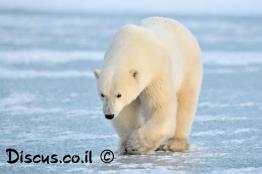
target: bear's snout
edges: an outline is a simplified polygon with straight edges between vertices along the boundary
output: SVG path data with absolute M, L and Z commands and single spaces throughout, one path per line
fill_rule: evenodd
M 114 114 L 107 115 L 106 113 L 105 117 L 110 120 L 114 118 Z

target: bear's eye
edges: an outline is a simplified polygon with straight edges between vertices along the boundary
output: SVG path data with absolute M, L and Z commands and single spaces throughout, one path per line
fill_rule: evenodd
M 122 95 L 120 93 L 116 95 L 117 98 L 121 98 Z
M 103 93 L 100 94 L 100 95 L 103 99 L 105 97 Z

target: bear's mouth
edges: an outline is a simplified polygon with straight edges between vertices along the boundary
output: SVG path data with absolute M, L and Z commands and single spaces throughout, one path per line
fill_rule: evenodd
M 108 114 L 110 115 L 105 115 L 105 119 L 106 118 L 110 120 L 114 118 L 114 114 Z

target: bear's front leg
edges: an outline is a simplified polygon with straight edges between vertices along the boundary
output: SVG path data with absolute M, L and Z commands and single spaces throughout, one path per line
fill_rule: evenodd
M 168 104 L 170 105 L 162 106 L 156 110 L 154 112 L 151 118 L 140 128 L 136 130 L 132 133 L 124 144 L 126 153 L 129 154 L 150 154 L 154 152 L 160 145 L 160 144 L 170 136 L 171 136 L 174 131 L 175 127 L 175 122 L 176 104 Z
M 126 154 L 126 150 L 124 146 L 125 145 L 128 138 L 134 130 L 136 130 L 141 125 L 141 121 L 139 117 L 139 102 L 137 98 L 135 101 L 125 107 L 119 114 L 116 118 L 112 120 L 113 126 L 114 128 L 118 134 L 119 138 L 119 142 L 118 146 L 117 153 L 121 155 Z

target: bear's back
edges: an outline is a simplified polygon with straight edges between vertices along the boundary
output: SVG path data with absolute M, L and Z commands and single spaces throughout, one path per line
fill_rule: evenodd
M 162 17 L 150 17 L 143 20 L 142 19 L 141 26 L 143 27 L 154 32 L 159 38 L 159 39 L 163 39 L 163 43 L 166 43 L 166 46 L 173 45 L 173 44 L 178 45 L 176 44 L 180 45 L 180 42 L 184 40 L 190 40 L 190 42 L 194 45 L 198 45 L 198 44 L 195 38 L 189 29 L 187 29 L 184 25 L 177 21 L 173 19 Z
M 149 27 L 158 26 L 165 27 L 165 29 L 174 31 L 175 30 L 179 27 L 183 25 L 181 24 L 177 21 L 173 19 L 162 17 L 150 17 L 148 18 L 147 18 L 143 20 L 142 19 L 142 23 L 141 21 L 142 26 Z
M 173 19 L 162 17 L 151 17 L 144 19 L 140 25 L 154 32 L 156 36 L 160 39 L 167 49 L 168 48 L 172 53 L 172 49 L 177 55 L 179 53 L 183 55 L 182 57 L 186 59 L 189 57 L 200 57 L 200 48 L 198 43 L 196 39 L 189 29 L 188 29 L 183 25 L 179 22 Z M 188 54 L 188 50 L 190 50 L 190 56 L 186 55 Z
M 181 35 L 181 32 L 184 32 L 185 29 L 184 28 L 182 24 L 181 24 L 177 21 L 169 18 L 161 17 L 152 17 L 142 20 L 141 25 L 141 26 L 150 31 L 152 31 L 165 48 L 166 48 L 172 52 L 175 51 L 177 51 L 176 47 L 177 43 L 177 35 Z

